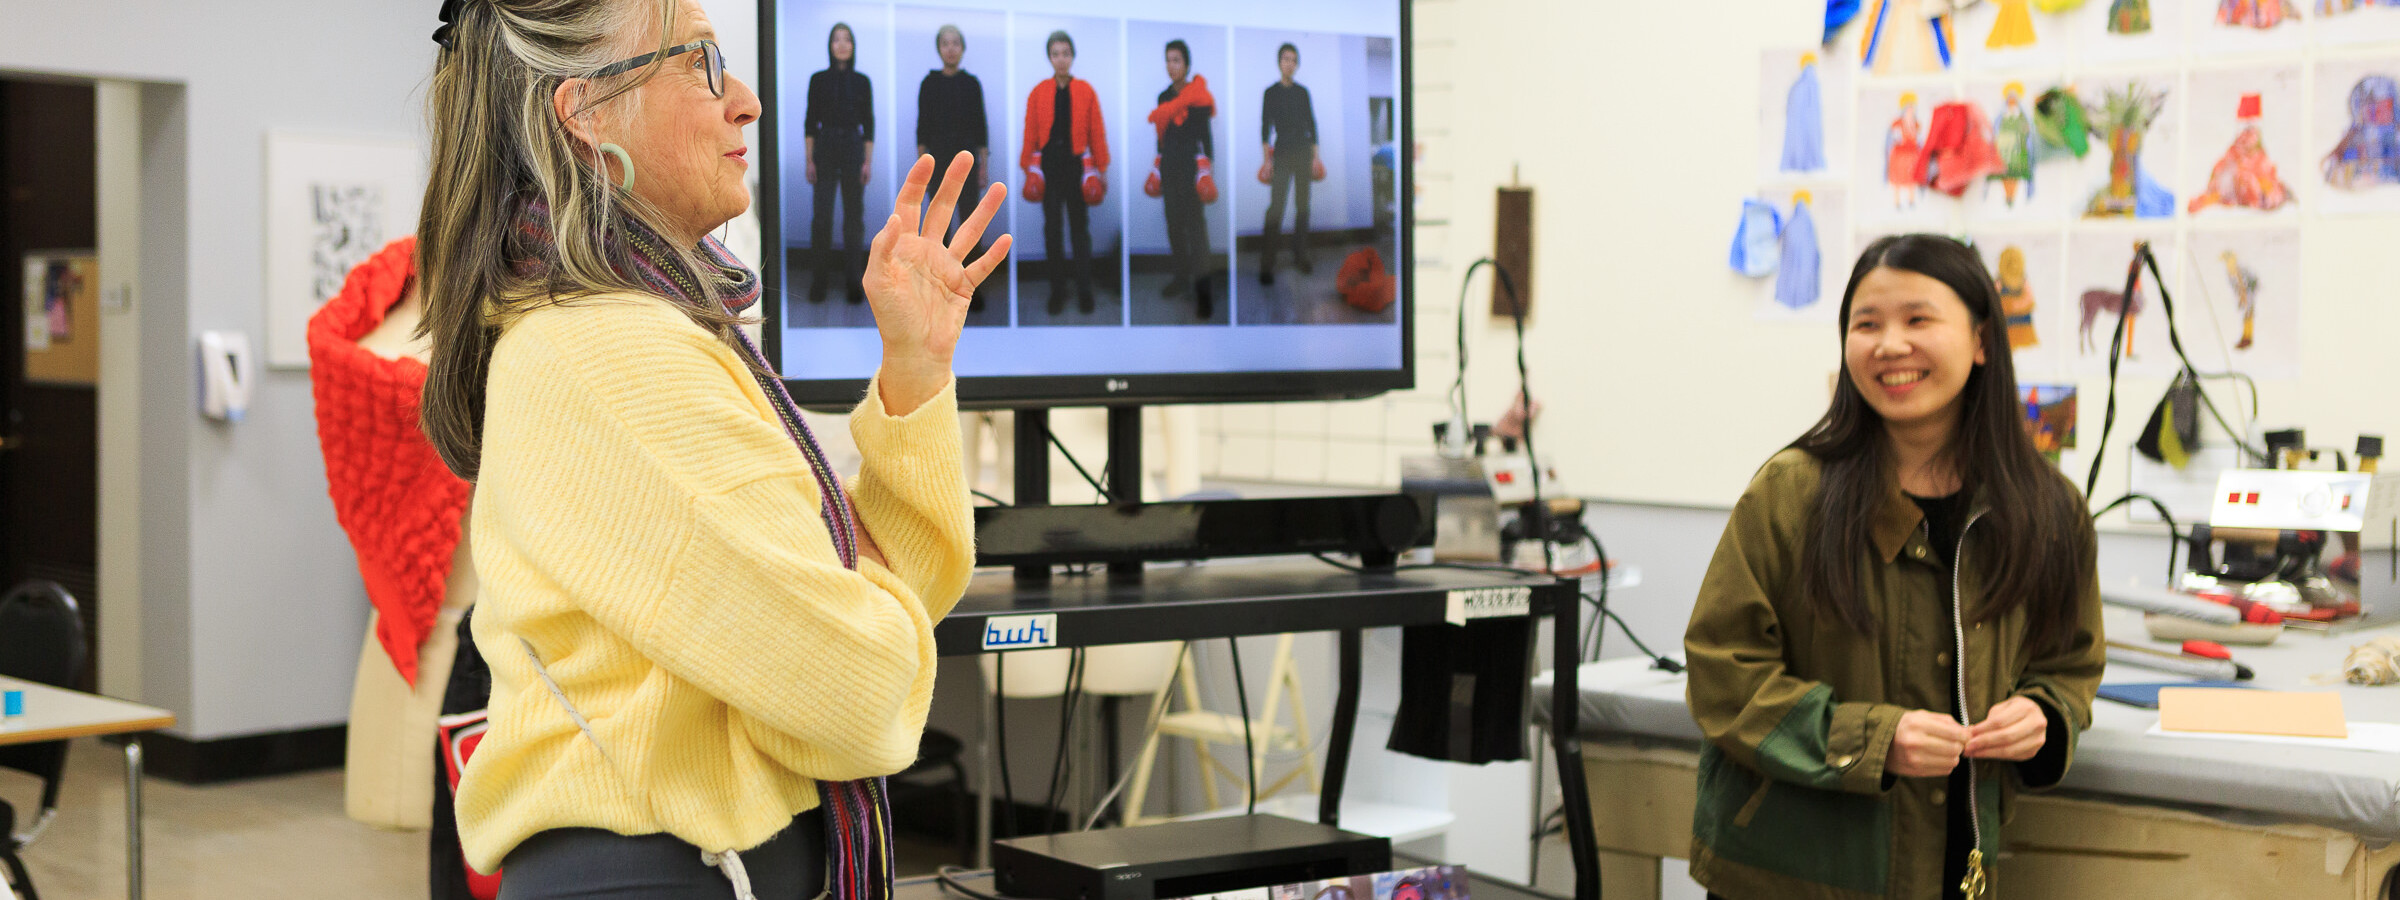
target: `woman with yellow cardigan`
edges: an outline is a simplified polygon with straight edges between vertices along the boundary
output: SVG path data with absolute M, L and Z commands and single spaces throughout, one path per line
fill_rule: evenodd
M 435 37 L 443 45 L 428 92 L 432 161 L 419 252 L 434 356 L 423 399 L 424 430 L 451 469 L 476 485 L 471 545 L 483 589 L 472 632 L 494 675 L 489 729 L 463 775 L 456 808 L 468 864 L 501 874 L 504 900 L 576 896 L 725 897 L 880 897 L 890 890 L 889 818 L 879 780 L 914 762 L 935 675 L 931 627 L 961 596 L 972 566 L 971 525 L 950 364 L 974 287 L 1007 257 L 1008 236 L 965 264 L 1006 192 L 994 184 L 947 245 L 942 239 L 971 161 L 961 157 L 935 192 L 930 156 L 917 159 L 872 250 L 863 283 L 883 341 L 883 362 L 849 425 L 865 462 L 851 485 L 836 478 L 777 377 L 737 325 L 758 293 L 756 278 L 707 234 L 747 208 L 745 126 L 761 114 L 756 95 L 725 70 L 715 31 L 696 0 L 451 0 Z

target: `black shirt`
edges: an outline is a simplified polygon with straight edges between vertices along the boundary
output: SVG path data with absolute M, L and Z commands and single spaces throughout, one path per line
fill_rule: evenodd
M 1165 159 L 1180 162 L 1190 161 L 1197 156 L 1214 156 L 1212 120 L 1214 107 L 1195 107 L 1188 110 L 1183 124 L 1169 124 L 1161 134 L 1158 145 L 1160 155 Z M 1157 102 L 1162 105 L 1172 100 L 1181 92 L 1181 88 L 1171 85 L 1159 94 Z
M 940 70 L 933 70 L 926 75 L 920 85 L 916 141 L 943 163 L 960 151 L 972 151 L 989 146 L 985 102 L 979 79 L 963 70 L 955 75 L 946 75 Z
M 1319 142 L 1311 98 L 1306 87 L 1295 83 L 1288 86 L 1279 81 L 1266 88 L 1262 104 L 1262 144 L 1271 141 L 1277 155 L 1306 155 Z
M 810 79 L 804 121 L 804 136 L 815 139 L 815 150 L 821 161 L 847 162 L 863 159 L 863 143 L 875 140 L 871 82 L 864 74 L 846 68 L 830 68 L 814 73 Z
M 1072 157 L 1071 123 L 1073 115 L 1073 105 L 1069 85 L 1058 85 L 1054 91 L 1053 120 L 1049 136 L 1042 150 L 1046 164 L 1053 160 L 1062 160 Z

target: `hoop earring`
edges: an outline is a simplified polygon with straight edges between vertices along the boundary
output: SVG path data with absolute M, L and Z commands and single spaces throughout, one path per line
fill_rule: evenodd
M 596 148 L 599 152 L 613 157 L 618 161 L 624 172 L 624 176 L 621 188 L 629 192 L 635 183 L 635 166 L 628 152 L 622 147 L 614 143 L 602 143 Z

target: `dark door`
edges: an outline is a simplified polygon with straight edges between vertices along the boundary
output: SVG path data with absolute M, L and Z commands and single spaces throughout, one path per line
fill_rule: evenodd
M 79 600 L 85 621 L 87 659 L 97 660 L 97 388 L 68 379 L 28 380 L 25 284 L 28 252 L 90 250 L 96 246 L 96 167 L 95 90 L 90 84 L 0 80 L 0 443 L 0 589 L 31 577 L 59 581 Z M 99 339 L 96 314 L 64 317 L 56 346 Z M 82 686 L 88 690 L 96 684 L 96 663 L 87 667 Z

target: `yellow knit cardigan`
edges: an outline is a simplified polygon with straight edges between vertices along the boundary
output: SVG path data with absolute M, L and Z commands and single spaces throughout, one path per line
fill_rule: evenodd
M 668 832 L 709 852 L 756 847 L 819 802 L 815 782 L 895 773 L 913 762 L 930 699 L 937 661 L 930 627 L 957 602 L 969 578 L 974 551 L 953 385 L 905 416 L 888 415 L 873 385 L 850 421 L 864 464 L 852 490 L 858 514 L 894 568 L 861 561 L 857 572 L 841 567 L 822 518 L 816 481 L 755 381 L 732 350 L 659 298 L 613 294 L 530 311 L 508 322 L 491 358 L 480 475 L 471 516 L 474 563 L 483 580 L 473 637 L 494 673 L 489 731 L 464 774 L 456 805 L 467 862 L 490 872 L 524 839 L 547 828 L 594 827 L 629 835 Z M 521 641 L 528 642 L 607 748 L 603 756 L 540 681 Z

